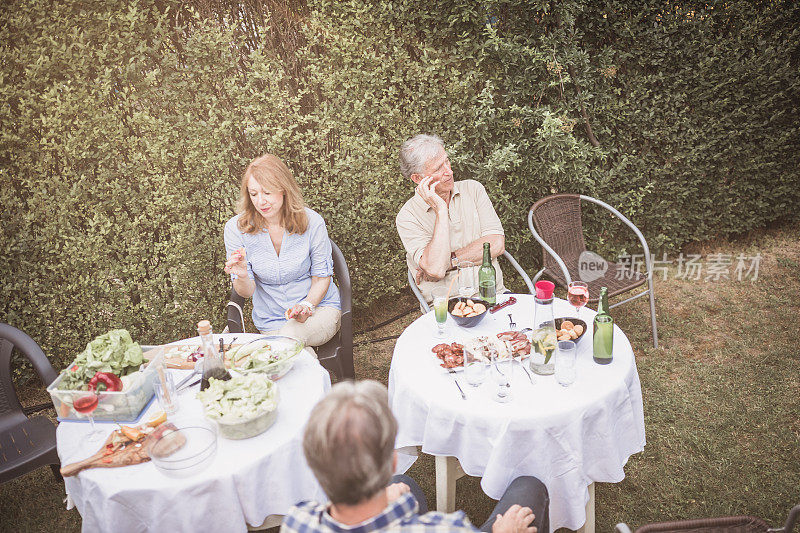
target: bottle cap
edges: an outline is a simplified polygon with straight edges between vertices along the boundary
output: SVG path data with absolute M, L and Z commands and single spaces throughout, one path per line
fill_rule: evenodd
M 535 285 L 536 298 L 545 300 L 552 298 L 555 287 L 554 283 L 546 280 L 541 280 L 543 281 L 538 281 Z
M 211 331 L 211 325 L 209 320 L 203 320 L 197 323 L 198 334 L 203 335 L 210 333 Z

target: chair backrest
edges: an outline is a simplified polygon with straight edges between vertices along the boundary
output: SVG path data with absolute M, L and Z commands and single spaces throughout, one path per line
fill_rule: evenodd
M 337 374 L 340 379 L 355 379 L 353 344 L 352 305 L 352 286 L 348 267 L 343 254 L 338 246 L 331 239 L 332 252 L 336 282 L 339 289 L 342 316 L 339 330 L 335 337 L 317 349 L 319 362 L 327 369 Z
M 571 276 L 578 272 L 578 260 L 581 254 L 586 248 L 583 231 L 580 201 L 580 195 L 574 194 L 556 194 L 541 199 L 532 205 L 530 210 L 535 228 L 544 241 L 562 258 Z M 562 271 L 554 258 L 543 249 L 543 265 L 551 276 L 562 277 Z
M 16 349 L 29 360 L 46 387 L 56 379 L 57 374 L 44 353 L 35 341 L 29 336 L 20 330 L 7 324 L 0 323 L 0 432 L 4 431 L 27 418 L 18 399 L 13 385 L 11 371 L 11 358 L 13 349 Z
M 346 321 L 349 332 L 348 336 L 352 344 L 352 285 L 348 266 L 342 252 L 336 243 L 331 240 L 332 252 L 334 267 L 334 273 L 340 294 L 342 315 L 342 330 L 344 330 Z

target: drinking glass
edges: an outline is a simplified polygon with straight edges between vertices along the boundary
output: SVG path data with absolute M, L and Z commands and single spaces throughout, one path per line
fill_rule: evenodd
M 448 295 L 448 291 L 447 287 L 437 287 L 432 290 L 434 314 L 437 325 L 437 338 L 444 338 L 444 327 L 447 319 Z
M 77 412 L 88 416 L 91 426 L 90 432 L 85 437 L 86 442 L 95 442 L 99 440 L 101 432 L 96 426 L 93 417 L 93 412 L 97 407 L 99 403 L 99 396 L 93 390 L 77 397 L 73 402 L 73 407 Z
M 493 399 L 498 402 L 503 403 L 509 402 L 512 398 L 511 387 L 511 378 L 513 370 L 512 362 L 514 358 L 508 358 L 502 359 L 496 354 L 492 356 L 491 366 L 492 368 L 491 372 L 498 387 Z
M 559 384 L 566 387 L 570 385 L 575 381 L 576 375 L 576 344 L 572 341 L 558 341 L 555 365 L 555 372 L 556 378 Z
M 472 386 L 476 387 L 482 384 L 485 378 L 488 363 L 485 358 L 481 356 L 474 351 L 465 347 L 464 350 L 464 371 L 467 382 Z
M 469 261 L 459 261 L 458 266 L 459 290 L 459 296 L 468 298 L 474 296 L 477 291 L 475 278 L 476 276 L 476 272 L 475 265 Z
M 587 304 L 589 296 L 588 286 L 585 282 L 579 281 L 572 281 L 568 287 L 568 302 L 576 308 L 576 315 L 579 319 L 580 309 Z
M 160 407 L 167 415 L 171 415 L 177 412 L 178 408 L 178 396 L 172 374 L 168 372 L 159 369 L 159 375 L 155 385 L 155 389 L 156 397 Z

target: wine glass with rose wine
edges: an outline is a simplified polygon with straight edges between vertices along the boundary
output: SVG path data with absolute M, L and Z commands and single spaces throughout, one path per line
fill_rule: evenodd
M 100 430 L 96 428 L 93 417 L 93 413 L 99 403 L 99 395 L 92 391 L 90 391 L 79 396 L 73 401 L 73 407 L 77 412 L 88 416 L 91 424 L 91 432 L 85 437 L 88 442 L 94 442 L 100 439 Z
M 589 295 L 589 291 L 587 283 L 580 281 L 574 281 L 568 284 L 568 302 L 576 308 L 576 314 L 579 319 L 580 309 L 588 303 Z

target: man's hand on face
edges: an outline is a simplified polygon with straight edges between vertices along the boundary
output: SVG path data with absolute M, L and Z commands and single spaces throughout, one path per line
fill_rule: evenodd
M 522 532 L 533 533 L 537 533 L 537 528 L 531 525 L 535 517 L 533 511 L 527 507 L 523 507 L 515 504 L 509 508 L 507 512 L 502 515 L 498 515 L 493 525 L 492 530 L 493 533 L 518 533 Z
M 394 501 L 404 494 L 410 491 L 410 487 L 404 483 L 395 483 L 390 485 L 385 489 L 386 491 L 387 500 L 390 502 Z
M 439 181 L 439 180 L 431 176 L 427 176 L 422 179 L 416 188 L 416 192 L 424 199 L 426 203 L 438 212 L 446 212 L 447 208 L 447 205 L 444 199 L 436 193 L 435 188 Z

